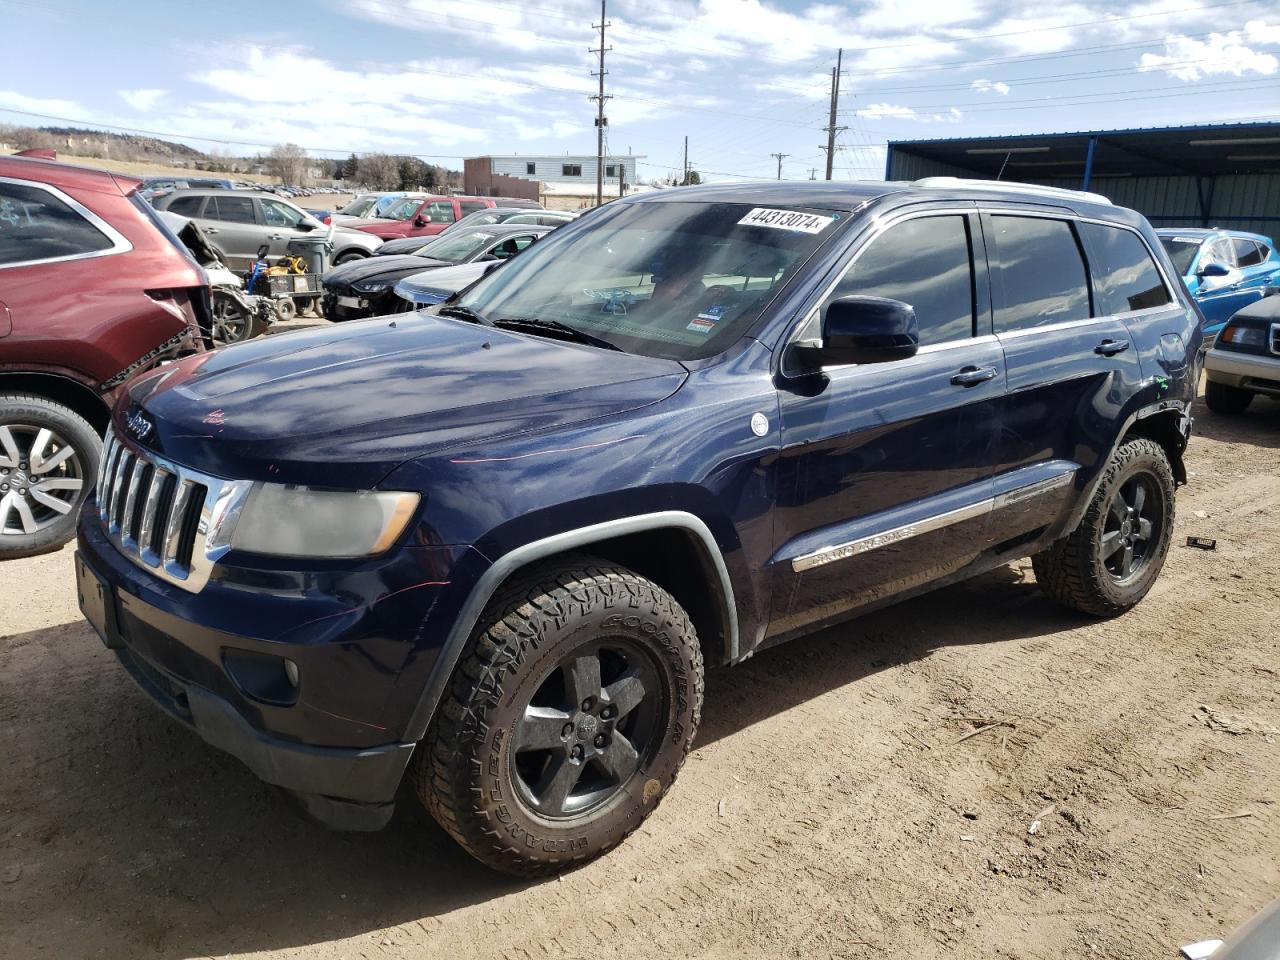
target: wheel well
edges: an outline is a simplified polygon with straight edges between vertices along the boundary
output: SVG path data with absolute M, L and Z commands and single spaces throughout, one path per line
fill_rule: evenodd
M 110 421 L 110 410 L 99 394 L 76 381 L 60 375 L 39 373 L 0 373 L 0 393 L 21 393 L 37 395 L 64 405 L 85 419 L 100 435 L 104 433 Z
M 1165 451 L 1168 457 L 1177 483 L 1181 485 L 1188 481 L 1182 454 L 1186 445 L 1179 427 L 1181 414 L 1173 409 L 1136 420 L 1125 433 L 1125 438 L 1138 437 L 1149 439 L 1159 444 Z
M 712 665 L 729 662 L 730 630 L 726 598 L 715 564 L 707 554 L 707 548 L 694 533 L 678 528 L 661 528 L 628 534 L 587 544 L 570 551 L 565 555 L 587 553 L 627 568 L 653 582 L 670 593 L 689 615 L 697 632 L 705 661 Z M 539 565 L 555 560 L 558 554 L 538 559 Z

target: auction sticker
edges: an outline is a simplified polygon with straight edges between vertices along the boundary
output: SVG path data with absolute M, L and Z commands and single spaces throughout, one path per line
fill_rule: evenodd
M 814 234 L 819 233 L 832 223 L 836 218 L 791 210 L 767 208 L 754 208 L 739 221 L 739 225 L 747 225 Z

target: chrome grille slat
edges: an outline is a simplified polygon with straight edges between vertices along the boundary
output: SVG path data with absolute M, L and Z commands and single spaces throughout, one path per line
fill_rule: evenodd
M 215 561 L 230 548 L 224 536 L 253 484 L 247 481 L 229 481 L 192 470 L 147 451 L 133 449 L 125 440 L 108 431 L 97 490 L 99 519 L 108 538 L 125 557 L 158 577 L 191 592 L 199 592 L 208 580 Z
M 156 522 L 166 481 L 172 474 L 156 466 L 152 471 L 149 486 L 143 503 L 138 536 L 139 554 L 144 563 L 153 567 L 158 565 L 159 556 L 152 548 L 152 541 Z
M 167 570 L 172 566 L 180 570 L 183 566 L 179 561 L 178 550 L 185 518 L 188 512 L 195 485 L 189 480 L 179 479 L 165 529 L 161 555 L 162 566 Z

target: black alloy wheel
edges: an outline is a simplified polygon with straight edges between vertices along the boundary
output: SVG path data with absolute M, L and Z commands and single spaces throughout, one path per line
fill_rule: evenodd
M 1155 476 L 1140 473 L 1132 476 L 1119 486 L 1111 500 L 1100 540 L 1101 559 L 1107 570 L 1117 582 L 1126 582 L 1140 574 L 1153 555 L 1155 546 L 1161 539 L 1163 518 L 1160 506 L 1162 500 Z
M 640 768 L 653 743 L 661 710 L 658 674 L 648 655 L 624 636 L 597 640 L 563 657 L 531 698 L 516 726 L 511 753 L 512 775 L 521 799 L 533 813 L 552 819 L 582 815 L 606 803 Z

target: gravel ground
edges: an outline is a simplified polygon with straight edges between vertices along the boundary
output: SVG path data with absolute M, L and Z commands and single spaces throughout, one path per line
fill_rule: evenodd
M 1200 410 L 1175 532 L 1217 537 L 1215 553 L 1175 546 L 1151 596 L 1128 616 L 1099 624 L 1060 611 L 1042 597 L 1025 562 L 789 645 L 709 676 L 703 730 L 677 786 L 646 825 L 615 853 L 558 880 L 519 883 L 488 872 L 469 859 L 406 797 L 389 829 L 374 835 L 333 834 L 298 819 L 285 799 L 149 706 L 76 612 L 70 549 L 0 569 L 0 958 L 352 957 L 670 957 L 1170 958 L 1179 944 L 1224 934 L 1280 893 L 1280 710 L 1277 702 L 1280 571 L 1280 405 L 1260 402 L 1232 421 Z

